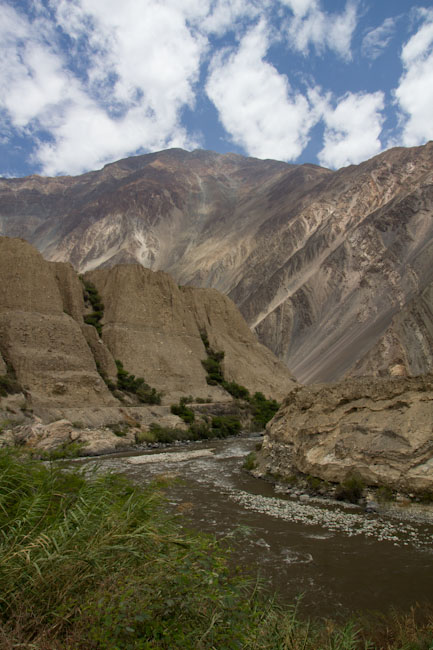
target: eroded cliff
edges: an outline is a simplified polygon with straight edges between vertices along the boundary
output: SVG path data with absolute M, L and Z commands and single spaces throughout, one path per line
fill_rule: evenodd
M 433 375 L 423 377 L 382 379 L 362 378 L 348 380 L 334 384 L 296 387 L 288 396 L 279 412 L 268 425 L 263 447 L 259 454 L 259 472 L 268 472 L 288 478 L 297 472 L 340 484 L 350 474 L 357 474 L 367 485 L 384 486 L 403 491 L 433 491 Z
M 29 238 L 49 260 L 69 262 L 82 271 L 135 260 L 151 269 L 168 271 L 179 284 L 215 288 L 233 299 L 249 325 L 263 342 L 304 382 L 333 381 L 351 373 L 371 372 L 380 375 L 396 365 L 394 342 L 397 338 L 404 373 L 430 370 L 429 357 L 421 357 L 424 346 L 416 337 L 400 333 L 398 322 L 433 281 L 433 142 L 421 147 L 391 149 L 366 162 L 333 172 L 313 165 L 289 165 L 280 162 L 205 151 L 188 152 L 175 149 L 118 161 L 99 171 L 76 177 L 0 179 L 0 233 Z M 422 338 L 429 328 L 426 310 L 419 309 L 415 319 Z
M 126 265 L 93 272 L 87 276 L 98 288 L 104 301 L 101 339 L 95 328 L 83 321 L 83 315 L 88 311 L 83 298 L 83 283 L 69 264 L 46 262 L 37 250 L 23 240 L 1 237 L 0 245 L 0 375 L 8 373 L 21 385 L 30 406 L 40 414 L 54 414 L 58 417 L 76 408 L 116 408 L 123 406 L 108 388 L 102 376 L 110 383 L 116 380 L 117 370 L 115 359 L 121 360 L 127 372 L 144 377 L 148 383 L 162 393 L 163 404 L 170 404 L 187 395 L 227 402 L 232 397 L 220 387 L 208 385 L 202 362 L 208 356 L 202 338 L 203 331 L 224 352 L 228 378 L 239 378 L 250 391 L 262 390 L 267 396 L 282 397 L 294 384 L 286 367 L 257 342 L 231 301 L 217 292 L 181 288 L 164 272 L 155 273 L 138 265 Z M 236 372 L 238 366 L 244 367 L 244 371 Z

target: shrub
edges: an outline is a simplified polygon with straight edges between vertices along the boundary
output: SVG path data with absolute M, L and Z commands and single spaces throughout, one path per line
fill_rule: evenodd
M 135 440 L 136 444 L 151 443 L 156 442 L 156 434 L 151 431 L 140 431 L 135 433 Z
M 361 477 L 357 474 L 353 473 L 346 477 L 346 479 L 338 486 L 334 497 L 338 500 L 348 501 L 352 503 L 357 503 L 362 496 L 365 485 Z
M 155 404 L 161 404 L 161 393 L 156 391 L 156 389 L 149 386 L 142 377 L 135 377 L 135 375 L 129 373 L 125 370 L 121 361 L 117 360 L 115 361 L 117 368 L 117 389 L 135 394 L 142 403 Z
M 379 487 L 376 493 L 377 500 L 380 502 L 389 502 L 394 500 L 395 496 L 393 490 L 388 486 L 383 486 Z
M 241 423 L 239 419 L 233 416 L 214 416 L 211 421 L 211 426 L 213 434 L 217 437 L 225 438 L 225 437 L 237 435 L 241 429 Z
M 223 381 L 222 384 L 223 388 L 236 399 L 242 399 L 247 401 L 250 399 L 250 395 L 249 390 L 245 387 L 234 382 L 229 382 Z
M 164 427 L 154 422 L 150 424 L 150 431 L 155 437 L 155 441 L 163 443 L 169 443 L 173 442 L 177 440 L 189 440 L 189 432 L 184 430 L 172 427 Z
M 251 451 L 246 457 L 243 464 L 243 468 L 249 471 L 254 470 L 257 465 L 257 458 L 255 453 Z
M 252 407 L 253 419 L 253 424 L 258 427 L 264 428 L 268 421 L 271 420 L 280 407 L 280 405 L 276 400 L 270 399 L 266 399 L 262 392 L 256 392 L 250 400 L 250 403 Z
M 182 397 L 179 404 L 175 404 L 171 405 L 170 409 L 172 413 L 180 417 L 184 422 L 188 424 L 192 424 L 195 418 L 194 411 L 186 406 L 186 400 Z
M 100 296 L 94 284 L 80 276 L 82 282 L 84 287 L 83 292 L 83 296 L 86 303 L 90 303 L 93 312 L 84 316 L 84 322 L 95 327 L 99 335 L 102 336 L 102 325 L 100 321 L 102 320 L 104 313 L 104 305 Z
M 280 407 L 280 405 L 276 400 L 268 399 L 261 392 L 257 392 L 251 397 L 249 390 L 245 387 L 235 382 L 227 382 L 224 378 L 223 372 L 221 366 L 221 362 L 224 358 L 224 351 L 214 351 L 209 345 L 209 341 L 206 333 L 203 330 L 200 335 L 205 346 L 208 357 L 201 362 L 207 373 L 206 381 L 210 385 L 221 385 L 233 398 L 243 400 L 249 403 L 253 417 L 253 430 L 263 429 L 269 420 L 273 417 Z
M 127 434 L 129 429 L 129 425 L 126 423 L 115 422 L 117 423 L 109 424 L 107 425 L 108 427 L 116 436 L 121 437 L 125 437 Z
M 192 440 L 208 439 L 213 437 L 212 431 L 208 423 L 203 421 L 199 422 L 195 421 L 190 425 L 189 430 L 189 438 Z
M 19 393 L 22 390 L 21 386 L 18 382 L 13 374 L 9 374 L 5 375 L 0 375 L 0 396 L 6 397 L 9 394 Z
M 222 370 L 219 362 L 209 356 L 207 359 L 202 361 L 202 364 L 207 373 L 207 383 L 211 385 L 221 384 L 224 380 Z
M 41 451 L 39 452 L 35 450 L 31 452 L 31 456 L 41 460 L 50 461 L 63 459 L 76 458 L 80 456 L 81 452 L 85 445 L 79 442 L 68 442 L 62 444 L 56 448 L 48 451 Z

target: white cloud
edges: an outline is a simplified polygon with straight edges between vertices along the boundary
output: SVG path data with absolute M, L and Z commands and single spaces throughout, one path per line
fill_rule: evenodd
M 207 93 L 219 112 L 220 120 L 234 142 L 243 147 L 248 154 L 262 158 L 276 158 L 282 160 L 292 160 L 298 157 L 308 141 L 308 133 L 317 120 L 314 110 L 304 96 L 291 90 L 287 77 L 278 73 L 274 67 L 264 60 L 268 46 L 268 34 L 265 24 L 261 22 L 244 36 L 237 51 L 216 56 L 211 65 L 211 70 L 206 87 Z
M 418 14 L 422 21 L 421 27 L 409 40 L 403 47 L 401 56 L 404 72 L 399 81 L 399 85 L 395 92 L 395 97 L 402 112 L 401 121 L 403 125 L 402 134 L 402 141 L 405 146 L 412 146 L 423 144 L 426 140 L 433 139 L 433 10 L 419 9 Z
M 384 95 L 381 91 L 374 93 L 347 93 L 333 110 L 329 105 L 324 109 L 323 118 L 325 124 L 324 145 L 318 156 L 320 164 L 334 168 L 338 168 L 351 164 L 356 164 L 380 152 L 381 148 L 380 135 L 382 129 L 383 117 L 381 112 L 384 108 Z
M 351 43 L 353 34 L 357 24 L 357 11 L 355 2 L 351 0 L 347 2 L 345 9 L 341 14 L 330 14 L 322 11 L 318 0 L 281 0 L 293 10 L 294 17 L 289 24 L 288 33 L 290 46 L 307 56 L 312 44 L 317 52 L 322 53 L 327 48 L 335 52 L 344 59 L 351 60 Z
M 280 0 L 282 4 L 286 5 L 291 9 L 295 16 L 302 18 L 304 16 L 309 12 L 314 12 L 319 11 L 319 4 L 318 0 Z
M 249 22 L 259 17 L 269 5 L 272 0 L 216 0 L 210 10 L 208 15 L 200 22 L 200 26 L 204 31 L 215 34 L 219 36 L 230 30 L 235 30 L 246 21 Z
M 0 6 L 1 13 L 2 59 L 0 65 L 0 107 L 12 126 L 23 133 L 49 132 L 51 142 L 38 142 L 34 157 L 46 174 L 75 173 L 100 166 L 108 161 L 137 151 L 175 146 L 194 147 L 199 143 L 190 137 L 180 123 L 182 109 L 195 103 L 194 87 L 198 79 L 201 61 L 207 47 L 207 39 L 187 24 L 206 15 L 200 0 L 187 0 L 180 10 L 175 0 L 139 2 L 132 0 L 117 1 L 78 0 L 74 3 L 58 0 L 51 5 L 56 12 L 57 23 L 71 39 L 69 53 L 63 52 L 57 40 L 54 24 L 47 20 L 44 6 L 33 23 L 7 5 Z
M 373 60 L 379 57 L 388 46 L 395 33 L 397 18 L 387 18 L 380 26 L 367 32 L 363 39 L 361 47 L 361 51 L 364 56 Z

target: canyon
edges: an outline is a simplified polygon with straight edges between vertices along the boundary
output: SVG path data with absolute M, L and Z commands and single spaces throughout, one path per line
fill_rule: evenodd
M 433 371 L 433 292 L 433 142 L 420 147 L 390 149 L 365 162 L 333 172 L 310 164 L 296 165 L 205 151 L 188 152 L 176 149 L 126 159 L 105 166 L 102 170 L 75 177 L 0 179 L 0 235 L 26 238 L 51 262 L 70 262 L 80 273 L 136 261 L 150 270 L 168 272 L 179 285 L 217 289 L 232 299 L 259 340 L 280 358 L 301 383 L 338 380 L 346 376 L 404 374 L 409 376 Z
M 0 312 L 0 375 L 14 374 L 33 413 L 45 423 L 54 423 L 54 431 L 24 430 L 16 435 L 35 441 L 75 439 L 74 420 L 93 427 L 93 435 L 80 434 L 88 449 L 96 430 L 117 419 L 145 429 L 155 422 L 182 428 L 183 424 L 168 406 L 190 394 L 196 402 L 210 401 L 226 412 L 234 398 L 219 383 L 210 381 L 203 363 L 211 349 L 220 353 L 225 381 L 285 402 L 268 428 L 258 462 L 264 473 L 311 475 L 335 483 L 356 470 L 368 485 L 384 484 L 395 490 L 431 491 L 433 395 L 433 142 L 421 147 L 391 149 L 366 162 L 333 172 L 313 165 L 296 165 L 205 151 L 188 152 L 176 149 L 126 159 L 77 177 L 0 179 Z M 144 407 L 108 388 L 116 382 L 119 359 L 127 372 L 143 378 L 162 399 L 162 404 Z M 96 289 L 104 307 L 99 332 L 88 320 L 92 310 L 86 299 L 86 282 Z M 123 443 L 135 441 L 132 433 Z

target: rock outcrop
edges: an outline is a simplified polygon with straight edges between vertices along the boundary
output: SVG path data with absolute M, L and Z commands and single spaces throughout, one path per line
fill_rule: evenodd
M 202 337 L 205 333 L 212 348 L 224 352 L 223 371 L 226 379 L 245 385 L 251 392 L 262 391 L 266 396 L 281 399 L 293 385 L 293 379 L 285 366 L 268 350 L 258 342 L 231 301 L 216 290 L 179 287 L 169 275 L 163 272 L 153 272 L 139 265 L 120 265 L 113 268 L 94 271 L 85 275 L 97 288 L 105 305 L 102 339 L 115 358 L 121 360 L 128 372 L 144 377 L 147 382 L 163 393 L 163 403 L 171 403 L 186 394 L 221 401 L 232 399 L 221 387 L 208 385 L 202 362 L 207 356 Z
M 3 358 L 12 369 L 34 408 L 51 404 L 56 406 L 103 405 L 117 404 L 97 371 L 93 356 L 83 336 L 79 322 L 66 312 L 66 306 L 83 323 L 82 316 L 69 298 L 72 292 L 66 290 L 63 297 L 58 283 L 59 269 L 44 260 L 38 251 L 26 242 L 18 239 L 0 238 L 0 351 Z M 62 278 L 71 278 L 76 274 L 70 266 L 61 272 Z
M 268 426 L 262 449 L 259 454 L 259 472 L 276 474 L 287 478 L 298 471 L 331 482 L 341 483 L 349 475 L 354 473 L 360 476 L 367 485 L 388 486 L 395 490 L 433 492 L 433 375 L 423 377 L 383 379 L 364 378 L 347 380 L 336 384 L 297 387 L 291 392 L 280 410 Z
M 214 290 L 181 289 L 165 272 L 155 273 L 138 265 L 125 265 L 93 272 L 87 276 L 100 291 L 104 304 L 103 333 L 100 339 L 95 328 L 83 321 L 85 310 L 82 282 L 69 264 L 46 262 L 36 249 L 22 239 L 0 238 L 0 375 L 10 374 L 23 390 L 27 405 L 46 420 L 62 418 L 67 411 L 77 410 L 76 420 L 92 421 L 91 410 L 118 408 L 118 419 L 122 420 L 121 403 L 108 388 L 103 378 L 116 382 L 117 376 L 116 358 L 120 360 L 127 372 L 143 377 L 150 385 L 163 393 L 163 403 L 172 404 L 185 395 L 223 401 L 232 399 L 220 386 L 208 386 L 202 362 L 207 355 L 201 336 L 201 327 L 220 350 L 224 351 L 228 379 L 239 378 L 252 393 L 259 389 L 268 396 L 281 398 L 294 384 L 288 369 L 257 342 L 231 301 Z
M 364 376 L 409 375 L 416 376 L 433 372 L 433 283 L 431 283 L 418 295 L 413 298 L 392 320 L 390 325 L 378 341 L 365 356 L 360 359 L 348 373 L 352 376 Z
M 421 147 L 391 149 L 363 163 L 334 172 L 312 165 L 289 165 L 285 163 L 203 151 L 188 152 L 177 149 L 122 160 L 79 177 L 0 179 L 0 234 L 24 237 L 36 245 L 48 260 L 71 263 L 81 271 L 137 261 L 150 269 L 167 271 L 179 284 L 215 288 L 231 297 L 261 341 L 279 357 L 302 382 L 334 381 L 348 374 L 384 373 L 397 364 L 409 375 L 432 367 L 423 354 L 425 345 L 400 322 L 433 281 L 433 142 Z M 422 337 L 429 327 L 425 310 L 420 308 L 414 317 Z M 402 352 L 396 354 L 395 341 Z

